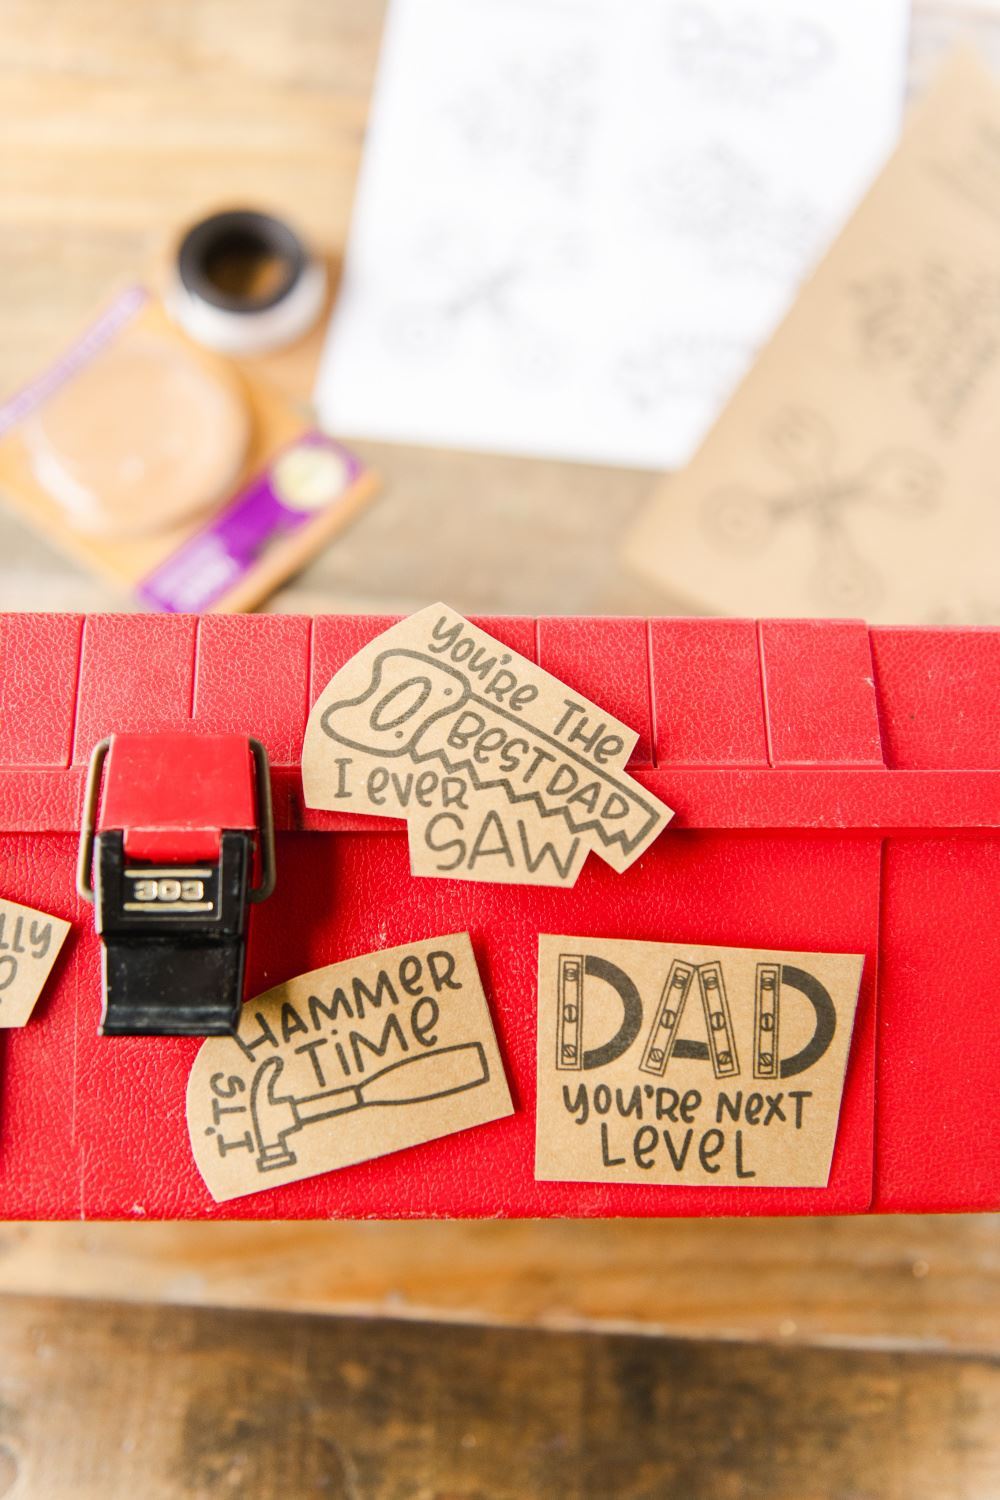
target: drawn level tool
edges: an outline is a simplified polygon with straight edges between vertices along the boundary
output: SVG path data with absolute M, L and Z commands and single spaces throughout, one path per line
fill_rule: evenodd
M 275 1093 L 284 1067 L 283 1059 L 275 1055 L 263 1061 L 251 1085 L 251 1116 L 258 1150 L 257 1165 L 261 1172 L 294 1165 L 298 1159 L 287 1143 L 288 1136 L 310 1124 L 374 1106 L 399 1106 L 423 1103 L 469 1090 L 489 1082 L 489 1065 L 481 1042 L 461 1044 L 407 1058 L 382 1069 L 361 1082 L 298 1098 Z
M 557 1044 L 556 1067 L 563 1070 L 579 1070 L 582 1066 L 583 980 L 583 958 L 579 955 L 560 955 L 559 964 L 557 1003 Z
M 725 988 L 721 964 L 715 960 L 698 966 L 698 977 L 708 1033 L 708 1045 L 715 1076 L 719 1078 L 732 1076 L 738 1073 L 739 1067 L 731 1015 Z
M 675 959 L 671 965 L 647 1039 L 639 1070 L 662 1078 L 674 1049 L 685 1006 L 696 970 L 694 965 Z
M 762 1079 L 777 1079 L 780 1075 L 778 1050 L 779 1040 L 780 966 L 772 963 L 759 963 L 756 970 L 754 1039 L 754 1077 Z

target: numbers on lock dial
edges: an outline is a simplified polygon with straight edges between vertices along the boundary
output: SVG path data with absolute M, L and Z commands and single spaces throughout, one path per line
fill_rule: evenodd
M 205 894 L 204 881 L 199 879 L 179 879 L 174 877 L 143 878 L 136 882 L 134 890 L 135 900 L 144 904 L 157 902 L 172 903 L 182 902 L 187 903 L 203 901 Z

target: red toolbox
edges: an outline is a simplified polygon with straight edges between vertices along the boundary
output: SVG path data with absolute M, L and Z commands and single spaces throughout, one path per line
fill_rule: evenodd
M 552 618 L 478 620 L 481 626 L 641 732 L 630 770 L 677 812 L 672 825 L 625 875 L 592 858 L 572 890 L 411 878 L 403 825 L 305 809 L 298 764 L 308 709 L 337 668 L 392 620 L 356 618 L 2 615 L 0 628 L 0 895 L 68 919 L 74 925 L 29 1025 L 0 1034 L 0 1216 L 11 1219 L 167 1217 L 244 1218 L 757 1215 L 1000 1208 L 1000 929 L 1000 630 L 873 628 L 855 622 Z M 461 929 L 470 932 L 510 1078 L 514 1116 L 334 1173 L 215 1205 L 196 1169 L 185 1133 L 184 1086 L 200 1042 L 194 1037 L 100 1037 L 99 938 L 74 882 L 84 777 L 92 747 L 108 733 L 168 729 L 248 734 L 262 741 L 272 761 L 278 889 L 254 914 L 247 961 L 248 996 L 323 963 Z M 535 973 L 539 932 L 866 955 L 831 1178 L 824 1190 L 542 1183 L 533 1180 Z

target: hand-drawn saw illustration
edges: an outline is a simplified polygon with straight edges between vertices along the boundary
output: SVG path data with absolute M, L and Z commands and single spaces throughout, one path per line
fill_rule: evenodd
M 303 747 L 303 786 L 307 805 L 407 819 L 413 874 L 540 884 L 572 884 L 591 848 L 620 872 L 641 855 L 668 821 L 671 812 L 624 769 L 639 733 L 574 692 L 527 658 L 521 657 L 441 603 L 391 627 L 340 668 L 312 708 Z
M 838 461 L 835 433 L 822 416 L 803 408 L 781 411 L 763 437 L 767 455 L 783 477 L 767 495 L 743 486 L 726 487 L 706 495 L 701 518 L 709 538 L 723 551 L 751 556 L 764 550 L 784 528 L 796 523 L 806 524 L 815 539 L 816 561 L 811 580 L 821 601 L 832 609 L 863 612 L 879 599 L 882 587 L 880 572 L 861 552 L 851 525 L 851 514 L 875 508 L 914 522 L 931 513 L 939 503 L 943 478 L 936 462 L 907 448 L 890 448 L 877 452 L 861 469 L 845 471 Z

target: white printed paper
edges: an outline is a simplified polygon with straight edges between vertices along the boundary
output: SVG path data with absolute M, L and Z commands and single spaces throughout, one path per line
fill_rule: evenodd
M 392 0 L 346 264 L 316 393 L 321 419 L 339 432 L 395 440 L 651 467 L 684 463 L 893 145 L 899 125 L 905 55 L 907 0 L 518 0 Z

